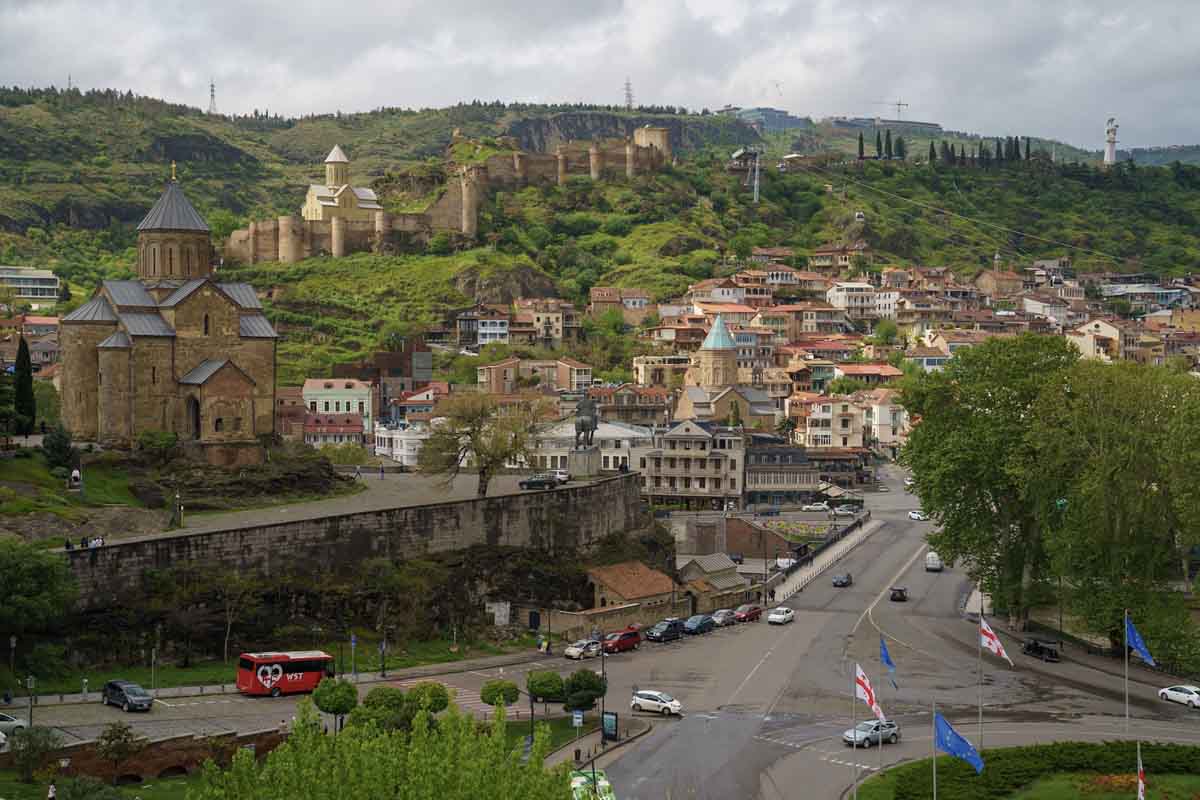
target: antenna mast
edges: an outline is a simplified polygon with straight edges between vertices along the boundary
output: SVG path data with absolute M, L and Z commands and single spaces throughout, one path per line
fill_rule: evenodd
M 218 113 L 215 99 L 215 82 L 210 78 L 210 101 L 207 112 L 210 115 L 215 115 Z
M 625 107 L 627 111 L 633 111 L 633 93 L 631 81 L 629 77 L 627 77 L 624 86 L 624 93 Z

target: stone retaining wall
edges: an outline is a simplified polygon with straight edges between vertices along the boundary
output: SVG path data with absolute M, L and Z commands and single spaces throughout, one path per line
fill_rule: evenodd
M 143 537 L 118 541 L 98 549 L 64 551 L 80 589 L 80 605 L 85 608 L 108 607 L 122 603 L 122 597 L 138 590 L 146 573 L 187 564 L 218 564 L 250 574 L 317 573 L 352 569 L 365 558 L 384 557 L 400 560 L 483 545 L 588 548 L 607 535 L 635 530 L 647 523 L 636 474 L 627 474 L 576 486 L 436 504 L 360 512 L 266 525 Z

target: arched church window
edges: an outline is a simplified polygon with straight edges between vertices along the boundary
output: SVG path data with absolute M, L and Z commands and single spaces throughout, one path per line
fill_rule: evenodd
M 205 314 L 203 318 L 203 335 L 208 336 L 210 331 L 210 322 L 209 315 Z
M 224 427 L 223 418 L 216 418 L 214 422 L 214 432 L 222 432 Z

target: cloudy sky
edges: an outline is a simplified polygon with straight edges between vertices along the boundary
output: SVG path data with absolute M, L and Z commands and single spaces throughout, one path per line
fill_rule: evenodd
M 636 102 L 717 108 L 724 104 L 771 105 L 810 116 L 895 114 L 882 101 L 904 99 L 906 117 L 939 122 L 949 128 L 993 134 L 1043 135 L 1099 149 L 1106 116 L 1118 116 L 1123 147 L 1200 142 L 1200 104 L 1195 101 L 1200 71 L 1200 22 L 1195 0 L 1058 0 L 629 0 L 480 0 L 319 2 L 304 0 L 0 0 L 0 84 L 65 85 L 68 73 L 80 87 L 114 87 L 206 107 L 208 80 L 215 79 L 220 110 L 238 114 L 257 108 L 285 114 L 364 110 L 379 106 L 440 106 L 471 99 L 620 103 L 625 77 L 632 79 Z

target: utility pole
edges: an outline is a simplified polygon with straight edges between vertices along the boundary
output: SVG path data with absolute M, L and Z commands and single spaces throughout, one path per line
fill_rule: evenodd
M 753 201 L 755 204 L 759 204 L 760 174 L 760 158 L 761 154 L 757 149 L 755 152 L 753 189 Z

